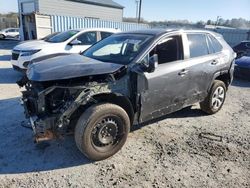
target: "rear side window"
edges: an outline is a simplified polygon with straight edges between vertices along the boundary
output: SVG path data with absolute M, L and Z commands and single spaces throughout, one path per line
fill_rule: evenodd
M 101 39 L 104 39 L 112 35 L 114 33 L 106 32 L 101 32 Z
M 211 35 L 208 35 L 208 37 L 212 46 L 213 50 L 213 53 L 216 53 L 222 51 L 223 46 L 222 48 L 222 46 L 216 38 Z
M 189 43 L 190 53 L 190 58 L 191 58 L 207 55 L 209 54 L 209 52 L 207 44 L 206 35 L 204 34 L 187 34 L 188 39 Z

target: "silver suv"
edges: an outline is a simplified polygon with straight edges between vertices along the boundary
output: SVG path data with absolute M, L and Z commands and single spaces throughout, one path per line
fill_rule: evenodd
M 59 54 L 52 57 L 44 58 L 39 62 L 34 62 L 29 66 L 26 77 L 19 81 L 18 85 L 27 87 L 23 94 L 23 102 L 25 110 L 35 133 L 36 142 L 50 139 L 71 130 L 75 132 L 75 140 L 79 150 L 89 158 L 95 160 L 101 160 L 111 156 L 121 149 L 125 142 L 131 126 L 168 114 L 199 102 L 202 110 L 209 114 L 213 114 L 219 111 L 222 107 L 226 97 L 226 92 L 233 78 L 234 60 L 236 55 L 220 35 L 209 31 L 183 30 L 145 30 L 115 34 L 103 40 L 91 47 L 82 54 Z

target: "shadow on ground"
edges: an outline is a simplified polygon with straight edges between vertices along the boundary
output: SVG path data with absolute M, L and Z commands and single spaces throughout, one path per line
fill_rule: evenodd
M 22 121 L 28 124 L 24 117 L 23 108 L 19 103 L 19 98 L 12 98 L 8 99 L 0 100 L 0 170 L 0 174 L 15 174 L 33 172 L 46 171 L 84 165 L 92 163 L 93 162 L 89 160 L 80 153 L 75 144 L 73 136 L 68 136 L 63 139 L 53 141 L 38 146 L 33 143 L 33 134 L 31 130 L 21 126 Z M 198 109 L 192 109 L 189 107 L 182 110 L 145 123 L 134 127 L 131 131 L 135 131 L 150 124 L 169 118 L 174 118 L 197 117 L 207 115 Z M 241 85 L 245 83 L 237 83 Z
M 88 164 L 93 162 L 82 155 L 76 147 L 73 136 L 68 136 L 63 139 L 61 139 L 38 145 L 33 143 L 33 135 L 32 130 L 22 127 L 20 123 L 24 122 L 28 124 L 24 117 L 23 109 L 21 105 L 19 105 L 19 98 L 11 98 L 13 99 L 0 100 L 0 112 L 1 116 L 0 123 L 0 174 L 12 174 L 32 172 L 45 171 L 59 169 Z M 173 118 L 194 117 L 204 115 L 200 110 L 193 110 L 189 108 L 185 108 L 184 110 L 157 119 L 136 127 L 131 131 L 135 131 L 154 122 L 162 120 L 166 118 Z
M 249 87 L 250 89 L 250 81 L 240 79 L 236 78 L 235 78 L 232 84 L 232 86 L 241 87 Z
M 1 68 L 0 71 L 0 84 L 9 84 L 16 83 L 16 81 L 18 81 L 23 75 L 22 73 L 15 71 L 11 68 Z
M 12 50 L 14 46 L 16 46 L 20 41 L 13 39 L 3 39 L 1 40 L 0 38 L 0 50 Z
M 1 116 L 0 123 L 0 174 L 12 174 L 43 171 L 65 168 L 87 164 L 92 162 L 83 156 L 78 150 L 75 144 L 73 137 L 71 136 L 66 137 L 65 139 L 53 141 L 39 145 L 34 144 L 33 139 L 33 135 L 32 130 L 20 126 L 23 120 L 26 122 L 23 113 L 23 108 L 19 104 L 19 98 L 11 98 L 13 99 L 0 100 L 0 112 Z
M 189 107 L 187 107 L 179 111 L 166 115 L 163 116 L 146 122 L 138 125 L 134 126 L 131 131 L 136 131 L 148 125 L 164 120 L 168 118 L 176 118 L 181 119 L 179 118 L 194 117 L 206 116 L 208 115 L 201 110 L 199 109 L 192 109 L 191 106 Z
M 0 55 L 0 61 L 10 61 L 11 59 L 11 55 Z

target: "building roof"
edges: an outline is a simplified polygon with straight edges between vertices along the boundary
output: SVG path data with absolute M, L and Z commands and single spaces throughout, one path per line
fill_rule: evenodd
M 123 6 L 117 3 L 112 0 L 67 0 L 70 1 L 82 3 L 96 5 L 102 6 L 116 8 L 121 9 L 125 8 Z

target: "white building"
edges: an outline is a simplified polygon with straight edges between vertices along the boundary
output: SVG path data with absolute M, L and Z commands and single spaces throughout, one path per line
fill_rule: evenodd
M 51 33 L 52 31 L 51 15 L 67 16 L 72 17 L 88 18 L 98 20 L 106 20 L 118 22 L 122 22 L 123 14 L 123 9 L 124 7 L 117 3 L 112 0 L 18 0 L 20 23 L 21 37 L 24 39 L 28 39 L 39 38 Z

